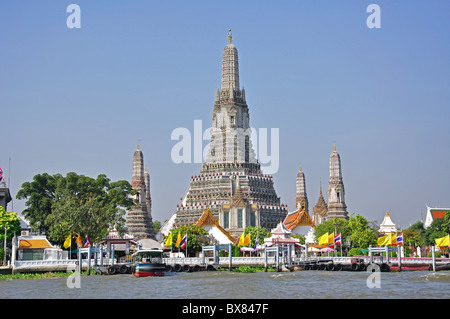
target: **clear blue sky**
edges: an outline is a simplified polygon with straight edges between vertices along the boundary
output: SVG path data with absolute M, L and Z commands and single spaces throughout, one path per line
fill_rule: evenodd
M 193 130 L 194 120 L 202 120 L 206 129 L 210 124 L 216 88 L 220 83 L 222 53 L 230 27 L 239 53 L 241 86 L 245 87 L 250 113 L 250 125 L 256 128 L 280 128 L 280 169 L 274 176 L 275 188 L 283 203 L 294 208 L 296 176 L 300 163 L 306 176 L 306 186 L 311 209 L 318 199 L 320 178 L 326 194 L 328 185 L 329 157 L 335 141 L 341 158 L 348 210 L 380 223 L 386 211 L 404 228 L 419 220 L 426 207 L 450 207 L 450 40 L 449 1 L 233 1 L 102 1 L 98 0 L 44 1 L 6 1 L 0 3 L 0 85 L 1 137 L 0 164 L 14 197 L 22 184 L 38 173 L 63 174 L 72 171 L 94 177 L 104 172 L 111 180 L 131 179 L 133 153 L 139 140 L 150 172 L 154 219 L 162 221 L 169 218 L 188 188 L 190 176 L 198 174 L 202 164 L 174 164 L 171 159 L 171 132 L 179 126 Z M 368 29 L 366 7 L 373 2 L 381 6 L 381 29 Z M 71 2 L 81 6 L 81 29 L 68 29 L 66 8 Z M 15 200 L 7 209 L 20 212 L 25 208 L 24 201 Z

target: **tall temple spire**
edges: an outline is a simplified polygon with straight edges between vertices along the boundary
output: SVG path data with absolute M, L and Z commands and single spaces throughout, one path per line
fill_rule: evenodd
M 336 145 L 333 146 L 333 151 L 330 156 L 330 177 L 328 191 L 328 218 L 332 218 L 336 217 L 348 219 L 347 208 L 345 202 L 345 192 L 342 175 L 341 166 L 340 156 L 336 149 Z
M 305 212 L 309 212 L 309 205 L 306 190 L 305 176 L 302 170 L 301 166 L 300 165 L 299 170 L 299 171 L 297 175 L 296 190 L 296 209 L 299 209 L 301 205 L 307 211 Z
M 151 208 L 152 206 L 150 188 L 150 175 L 148 172 L 147 166 L 145 169 L 144 177 L 146 193 L 146 197 L 147 211 L 149 215 L 150 219 L 151 217 Z
M 287 213 L 287 206 L 282 204 L 274 189 L 272 176 L 264 175 L 252 146 L 249 118 L 249 109 L 246 103 L 244 91 L 240 89 L 239 74 L 238 52 L 232 38 L 230 29 L 222 57 L 222 68 L 221 89 L 217 88 L 212 117 L 211 140 L 207 156 L 199 175 L 192 176 L 188 190 L 176 211 L 174 226 L 178 227 L 195 223 L 202 215 L 204 211 L 208 206 L 214 218 L 218 218 L 220 226 L 229 231 L 232 236 L 239 236 L 246 226 L 260 226 L 268 229 L 275 228 L 279 221 L 284 219 Z
M 138 192 L 134 199 L 134 204 L 131 209 L 127 214 L 126 223 L 130 234 L 136 239 L 149 238 L 155 239 L 155 235 L 151 215 L 151 203 L 149 206 L 150 194 L 148 172 L 144 173 L 144 160 L 142 151 L 140 149 L 140 143 L 137 144 L 137 149 L 134 153 L 133 159 L 132 182 L 131 181 L 132 188 Z M 146 180 L 147 177 L 148 183 Z
M 221 89 L 229 91 L 229 93 L 233 93 L 233 90 L 240 90 L 239 79 L 239 73 L 238 52 L 236 47 L 232 43 L 231 29 L 229 29 L 228 40 L 229 43 L 225 46 L 223 53 L 222 64 L 222 85 Z
M 318 200 L 316 204 L 313 208 L 313 216 L 314 222 L 316 226 L 323 222 L 326 219 L 328 211 L 328 206 L 323 196 L 321 178 L 320 180 L 320 192 Z
M 231 30 L 230 30 L 228 42 L 223 51 L 222 64 L 222 90 L 216 89 L 216 96 L 213 114 L 213 121 L 211 131 L 211 142 L 206 161 L 207 164 L 218 163 L 252 163 L 257 164 L 256 154 L 253 149 L 251 139 L 251 131 L 249 121 L 249 112 L 244 95 L 239 86 L 238 54 L 235 45 L 231 43 Z

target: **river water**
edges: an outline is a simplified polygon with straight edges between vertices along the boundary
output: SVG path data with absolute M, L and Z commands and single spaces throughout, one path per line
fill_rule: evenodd
M 224 271 L 203 272 L 190 273 L 169 273 L 163 277 L 149 277 L 135 278 L 130 275 L 118 275 L 108 276 L 102 275 L 80 276 L 78 281 L 74 278 L 18 279 L 0 280 L 0 299 L 14 298 L 50 299 L 56 298 L 61 299 L 163 299 L 243 299 L 358 299 L 402 299 L 407 298 L 434 299 L 449 298 L 450 288 L 450 271 L 442 271 L 434 273 L 429 271 L 377 273 L 361 272 L 346 272 L 310 271 L 241 273 Z

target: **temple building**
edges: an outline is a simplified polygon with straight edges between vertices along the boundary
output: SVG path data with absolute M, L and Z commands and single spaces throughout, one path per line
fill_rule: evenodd
M 3 173 L 0 167 L 0 206 L 2 206 L 7 212 L 7 205 L 12 199 L 12 195 L 11 197 L 10 191 L 5 182 L 3 178 Z
M 431 225 L 434 219 L 443 218 L 445 217 L 446 212 L 450 211 L 450 208 L 433 208 L 426 206 L 427 208 L 426 218 L 425 220 L 424 227 L 427 228 Z
M 143 154 L 140 149 L 140 145 L 138 144 L 137 149 L 134 154 L 133 160 L 132 183 L 131 181 L 132 188 L 138 191 L 137 195 L 134 196 L 134 204 L 129 212 L 127 212 L 126 223 L 129 233 L 135 240 L 148 238 L 155 239 L 155 235 L 151 213 L 150 178 L 147 169 L 144 174 L 144 163 Z
M 213 237 L 217 243 L 222 245 L 231 243 L 232 244 L 237 244 L 237 238 L 232 237 L 229 231 L 227 231 L 221 227 L 217 218 L 214 218 L 208 206 L 196 224 L 200 227 L 206 230 L 209 234 L 209 235 Z
M 233 43 L 231 29 L 228 35 L 228 43 L 223 50 L 222 65 L 222 81 L 221 89 L 217 88 L 212 117 L 211 140 L 209 151 L 199 174 L 191 177 L 189 186 L 186 194 L 177 206 L 174 227 L 196 223 L 206 208 L 210 209 L 212 216 L 217 219 L 221 227 L 230 232 L 231 236 L 236 237 L 248 226 L 260 226 L 269 229 L 275 228 L 278 223 L 286 218 L 287 207 L 280 203 L 280 199 L 275 192 L 272 176 L 264 175 L 252 146 L 249 119 L 249 112 L 244 89 L 240 87 L 238 53 L 237 49 Z
M 383 221 L 380 225 L 380 230 L 379 228 L 378 232 L 386 234 L 393 233 L 397 232 L 397 228 L 395 223 L 392 220 L 392 219 L 387 211 L 386 213 L 383 220 Z
M 321 181 L 320 183 L 320 192 L 318 200 L 316 204 L 313 208 L 312 217 L 313 215 L 314 224 L 317 225 L 321 224 L 322 222 L 326 220 L 328 211 L 328 206 L 323 196 Z
M 288 213 L 288 214 L 283 222 L 284 226 L 290 231 L 294 234 L 298 234 L 303 235 L 307 234 L 311 228 L 315 226 L 312 218 L 310 217 L 305 208 L 301 207 L 299 209 L 293 212 Z
M 326 219 L 337 218 L 341 218 L 348 219 L 347 207 L 345 203 L 345 191 L 342 177 L 340 156 L 336 149 L 336 145 L 334 145 L 334 150 L 330 156 L 330 175 L 328 191 L 328 210 Z
M 300 165 L 299 171 L 297 175 L 296 190 L 296 209 L 304 208 L 307 213 L 309 213 L 309 207 L 307 195 L 306 190 L 305 176 L 302 170 L 301 166 Z

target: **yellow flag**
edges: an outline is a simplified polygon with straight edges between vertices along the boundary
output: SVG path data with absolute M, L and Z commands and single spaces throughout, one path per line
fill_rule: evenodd
M 164 245 L 166 247 L 172 246 L 172 233 L 169 233 L 169 235 Z
M 331 233 L 328 237 L 328 245 L 334 245 L 334 233 L 335 232 Z
M 244 238 L 243 242 L 243 246 L 246 246 L 250 244 L 250 234 L 249 232 L 245 238 Z
M 320 245 L 324 245 L 328 244 L 328 232 L 318 238 L 318 244 Z
M 80 234 L 78 234 L 76 241 L 77 246 L 83 246 Z
M 378 246 L 381 246 L 390 245 L 392 242 L 391 238 L 391 234 L 389 234 L 378 238 L 377 242 Z
M 443 236 L 445 237 L 435 239 L 436 245 L 438 247 L 443 247 L 450 246 L 450 237 L 448 234 L 447 236 Z
M 64 248 L 66 249 L 70 247 L 71 243 L 71 235 L 69 235 L 66 239 L 63 245 Z
M 180 244 L 182 239 L 181 238 L 181 234 L 179 231 L 176 243 L 176 247 L 179 247 Z
M 397 245 L 397 236 L 396 235 L 392 237 L 392 234 L 391 237 L 391 245 Z
M 240 237 L 239 241 L 238 246 L 244 246 L 244 232 L 243 232 Z

